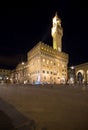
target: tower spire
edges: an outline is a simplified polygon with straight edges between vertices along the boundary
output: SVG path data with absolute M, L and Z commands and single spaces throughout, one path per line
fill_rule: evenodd
M 58 17 L 58 14 L 56 10 L 55 16 Z

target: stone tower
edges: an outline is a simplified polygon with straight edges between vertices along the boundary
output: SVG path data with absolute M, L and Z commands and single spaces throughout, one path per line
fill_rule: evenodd
M 62 42 L 63 30 L 61 26 L 61 20 L 58 16 L 57 13 L 56 13 L 52 21 L 53 22 L 53 26 L 51 32 L 51 34 L 53 38 L 53 48 L 59 51 L 60 53 L 62 50 Z

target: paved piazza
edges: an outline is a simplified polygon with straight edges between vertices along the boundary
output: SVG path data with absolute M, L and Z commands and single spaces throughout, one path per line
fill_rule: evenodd
M 52 85 L 35 85 L 37 86 L 29 85 L 0 85 L 0 130 L 5 130 L 3 129 L 10 130 L 58 130 L 88 130 L 88 87 L 82 86 L 76 86 L 56 85 L 58 86 Z

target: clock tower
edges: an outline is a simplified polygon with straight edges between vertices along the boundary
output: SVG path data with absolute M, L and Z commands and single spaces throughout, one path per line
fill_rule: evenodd
M 63 30 L 61 26 L 61 20 L 58 16 L 57 13 L 56 13 L 52 21 L 53 22 L 53 26 L 51 30 L 51 32 L 53 39 L 53 48 L 59 51 L 60 53 L 62 50 L 62 42 Z

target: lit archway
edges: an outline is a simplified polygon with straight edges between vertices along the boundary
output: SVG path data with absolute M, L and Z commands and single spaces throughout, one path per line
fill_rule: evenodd
M 84 70 L 79 70 L 78 72 L 77 70 L 76 76 L 77 82 L 82 83 L 85 81 L 85 75 Z

